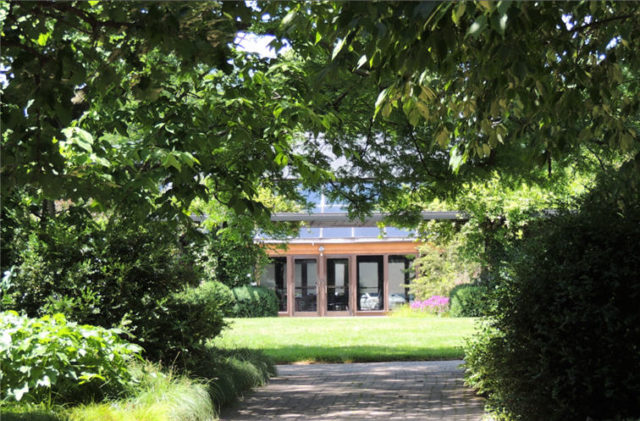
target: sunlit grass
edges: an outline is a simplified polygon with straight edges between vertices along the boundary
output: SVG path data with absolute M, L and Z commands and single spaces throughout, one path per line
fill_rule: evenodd
M 252 350 L 237 349 L 232 351 L 220 350 L 213 350 L 203 355 L 201 361 L 193 367 L 189 376 L 149 363 L 137 365 L 133 368 L 140 383 L 129 397 L 115 400 L 73 406 L 67 405 L 57 405 L 13 403 L 9 405 L 3 404 L 0 408 L 0 420 L 5 421 L 175 421 L 204 421 L 217 420 L 220 407 L 233 401 L 251 388 L 264 384 L 275 371 L 269 358 Z
M 260 350 L 279 363 L 314 362 L 362 362 L 408 360 L 441 360 L 462 358 L 465 339 L 474 333 L 474 318 L 424 317 L 399 317 L 337 317 L 315 318 L 287 318 L 231 319 L 231 328 L 224 331 L 222 335 L 214 340 L 214 345 L 221 348 L 232 349 L 240 347 Z

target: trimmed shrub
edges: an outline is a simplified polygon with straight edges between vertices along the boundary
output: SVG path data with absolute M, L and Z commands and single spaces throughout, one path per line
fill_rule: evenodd
M 216 302 L 222 312 L 223 316 L 231 316 L 235 301 L 235 297 L 231 288 L 221 282 L 215 281 L 211 281 L 203 283 L 204 288 L 203 292 L 211 295 L 212 299 Z
M 640 281 L 640 182 L 636 173 L 631 179 L 602 185 L 584 200 L 578 212 L 564 212 L 530 226 L 522 246 L 520 259 L 513 263 L 513 274 L 498 285 L 497 305 L 483 334 L 467 347 L 466 357 L 469 382 L 488 395 L 489 403 L 502 418 L 525 420 L 637 419 L 640 415 Z
M 187 308 L 199 308 L 205 303 L 187 304 L 188 297 L 180 295 L 186 286 L 197 286 L 201 278 L 187 239 L 179 239 L 174 228 L 163 221 L 149 221 L 141 227 L 137 221 L 115 216 L 98 222 L 76 209 L 36 226 L 25 220 L 11 250 L 12 266 L 0 284 L 3 308 L 23 311 L 31 317 L 60 312 L 72 321 L 109 328 L 126 322 L 137 343 L 144 346 L 148 358 L 171 358 L 201 339 L 191 339 L 179 333 L 185 326 Z M 194 320 L 188 334 L 200 337 L 219 331 L 219 327 L 210 328 Z M 210 316 L 216 325 L 221 316 Z M 194 326 L 206 330 L 197 333 Z M 195 300 L 204 300 L 191 296 Z
M 145 328 L 145 346 L 148 356 L 155 360 L 163 360 L 167 362 L 172 362 L 177 358 L 188 361 L 192 352 L 204 349 L 205 341 L 218 335 L 226 325 L 223 319 L 225 311 L 229 311 L 233 303 L 233 296 L 229 288 L 219 282 L 208 281 L 194 288 L 188 287 L 181 291 L 170 295 L 167 299 L 162 301 L 162 308 L 166 309 L 165 314 L 160 314 L 153 324 L 148 324 Z
M 119 336 L 124 332 L 118 329 L 108 329 L 68 322 L 62 313 L 35 319 L 20 315 L 13 311 L 0 313 L 0 380 L 0 398 L 4 401 L 39 402 L 46 401 L 76 402 L 100 399 L 109 396 L 115 396 L 132 389 L 136 382 L 129 368 L 131 361 L 139 356 L 141 348 L 124 340 Z
M 235 299 L 235 303 L 231 313 L 233 317 L 268 317 L 277 316 L 279 307 L 278 303 L 278 299 L 274 291 L 265 287 L 255 286 L 241 286 L 232 289 Z
M 475 284 L 460 284 L 453 288 L 450 294 L 450 316 L 455 317 L 476 317 L 485 316 L 487 309 L 487 288 L 481 285 Z

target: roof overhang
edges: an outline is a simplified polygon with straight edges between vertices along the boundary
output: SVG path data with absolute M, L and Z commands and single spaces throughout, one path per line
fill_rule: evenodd
M 346 213 L 274 213 L 271 217 L 271 222 L 304 222 L 306 226 L 311 227 L 375 227 L 386 218 L 390 215 L 386 213 L 374 213 L 362 219 L 350 219 Z M 426 211 L 421 213 L 422 220 L 458 220 L 463 221 L 468 219 L 463 213 L 456 211 Z

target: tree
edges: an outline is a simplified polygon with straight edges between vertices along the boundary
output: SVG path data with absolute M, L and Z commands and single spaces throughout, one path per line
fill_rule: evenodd
M 244 3 L 230 2 L 113 4 L 106 2 L 58 2 L 36 3 L 9 2 L 2 5 L 2 68 L 7 80 L 3 90 L 2 119 L 3 133 L 2 196 L 6 198 L 26 185 L 32 187 L 43 204 L 40 217 L 50 213 L 52 200 L 69 200 L 78 205 L 117 209 L 122 212 L 188 221 L 185 213 L 194 197 L 209 198 L 213 196 L 232 209 L 265 215 L 265 210 L 254 197 L 259 186 L 288 190 L 291 185 L 270 183 L 273 178 L 280 178 L 284 166 L 300 167 L 311 179 L 318 173 L 291 150 L 292 128 L 304 122 L 308 129 L 323 117 L 310 115 L 304 105 L 282 99 L 291 97 L 296 70 L 280 68 L 271 72 L 265 59 L 233 51 L 231 46 L 237 31 L 250 25 L 253 13 Z M 203 180 L 211 180 L 209 189 Z
M 290 42 L 294 51 L 309 61 L 325 58 L 316 75 L 324 80 L 358 80 L 362 88 L 348 92 L 342 102 L 347 103 L 352 93 L 366 93 L 368 109 L 349 134 L 327 135 L 324 140 L 333 148 L 359 151 L 361 145 L 374 145 L 374 153 L 353 160 L 354 165 L 381 182 L 388 182 L 390 174 L 404 182 L 412 193 L 422 192 L 426 198 L 456 190 L 459 180 L 490 178 L 493 170 L 534 182 L 558 163 L 560 168 L 570 163 L 580 164 L 586 154 L 606 162 L 612 159 L 631 160 L 640 152 L 639 131 L 638 60 L 640 9 L 633 3 L 549 3 L 469 2 L 448 3 L 426 2 L 326 2 L 276 5 L 266 9 L 277 20 L 268 29 Z M 380 173 L 366 170 L 379 168 L 380 158 L 396 156 L 409 158 L 383 161 Z M 335 91 L 328 104 L 340 98 L 340 91 Z M 346 112 L 349 119 L 362 108 Z M 384 170 L 393 161 L 394 173 Z M 375 106 L 370 88 L 375 89 Z

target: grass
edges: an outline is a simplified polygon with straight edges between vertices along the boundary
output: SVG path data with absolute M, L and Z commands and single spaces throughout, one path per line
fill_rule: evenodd
M 232 402 L 251 388 L 264 384 L 276 372 L 270 359 L 258 351 L 237 349 L 232 351 L 210 349 L 203 357 L 200 362 L 192 367 L 189 375 L 178 374 L 149 363 L 144 365 L 133 367 L 141 381 L 133 395 L 123 399 L 73 406 L 51 405 L 33 405 L 21 403 L 4 404 L 0 410 L 0 420 L 5 421 L 152 421 L 207 421 L 216 420 L 221 407 Z
M 293 318 L 281 317 L 279 318 L 231 319 L 231 327 L 213 341 L 214 346 L 231 350 L 238 347 L 260 350 L 270 357 L 277 363 L 299 363 L 330 362 L 335 363 L 416 360 L 442 360 L 462 358 L 465 339 L 474 333 L 474 318 L 424 317 L 355 317 Z

